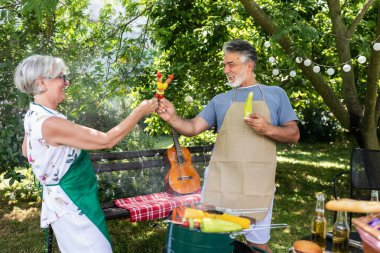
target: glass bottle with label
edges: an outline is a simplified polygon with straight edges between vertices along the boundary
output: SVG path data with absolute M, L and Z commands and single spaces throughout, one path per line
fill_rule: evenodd
M 338 211 L 337 214 L 337 219 L 333 227 L 333 239 L 332 252 L 335 253 L 348 253 L 349 251 L 349 236 L 350 230 L 349 226 L 347 222 L 347 212 L 343 211 Z
M 327 224 L 325 216 L 324 203 L 325 197 L 323 193 L 320 192 L 316 194 L 316 196 L 317 200 L 314 215 L 312 219 L 311 234 L 311 240 L 319 245 L 322 249 L 323 250 L 325 250 L 326 246 L 326 232 L 327 234 L 326 225 Z

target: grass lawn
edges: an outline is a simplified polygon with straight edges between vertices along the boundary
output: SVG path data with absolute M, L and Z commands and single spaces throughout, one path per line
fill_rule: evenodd
M 311 222 L 316 202 L 315 193 L 320 191 L 325 193 L 328 199 L 332 199 L 333 189 L 332 181 L 335 174 L 345 170 L 349 170 L 349 159 L 351 148 L 350 144 L 316 144 L 280 145 L 278 149 L 278 162 L 276 178 L 276 190 L 273 217 L 273 223 L 288 223 L 290 228 L 284 229 L 272 230 L 271 249 L 275 252 L 286 252 L 293 242 L 309 234 Z M 4 181 L 0 185 L 0 235 L 1 241 L 0 252 L 6 253 L 25 252 L 43 252 L 44 246 L 44 231 L 39 228 L 39 210 L 40 204 L 32 182 L 26 180 L 21 184 L 17 184 L 11 188 L 6 185 Z M 127 220 L 115 221 L 107 221 L 114 245 L 113 248 L 115 253 L 122 252 L 142 253 L 155 252 L 162 252 L 165 240 L 166 226 L 162 221 L 154 221 L 135 223 L 131 223 Z M 332 213 L 327 212 L 327 216 L 329 231 L 332 226 Z M 59 252 L 55 243 L 54 252 Z M 245 240 L 239 236 L 239 240 Z

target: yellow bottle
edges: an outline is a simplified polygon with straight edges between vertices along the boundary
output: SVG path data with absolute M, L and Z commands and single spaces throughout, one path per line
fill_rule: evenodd
M 323 193 L 320 192 L 316 194 L 317 201 L 314 215 L 312 219 L 311 238 L 312 241 L 319 245 L 322 249 L 323 250 L 325 250 L 326 246 L 326 232 L 327 234 L 326 226 L 327 224 L 326 219 L 324 213 L 325 213 L 324 208 L 324 202 L 325 198 Z
M 342 211 L 338 211 L 337 214 L 337 219 L 333 227 L 333 239 L 332 252 L 335 253 L 348 253 L 349 251 L 349 236 L 350 230 L 349 226 L 347 222 L 347 212 Z

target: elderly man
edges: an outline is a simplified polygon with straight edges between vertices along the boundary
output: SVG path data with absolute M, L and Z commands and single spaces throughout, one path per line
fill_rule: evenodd
M 257 60 L 256 51 L 249 42 L 241 40 L 233 40 L 225 43 L 223 47 L 224 57 L 224 70 L 229 84 L 233 89 L 225 93 L 216 95 L 200 113 L 194 119 L 184 119 L 178 116 L 173 105 L 166 99 L 161 99 L 157 112 L 160 117 L 180 133 L 187 136 L 193 136 L 211 128 L 216 127 L 218 134 L 210 163 L 205 173 L 205 180 L 202 191 L 202 203 L 220 207 L 234 209 L 252 209 L 259 208 L 265 211 L 258 213 L 253 213 L 246 215 L 256 220 L 256 225 L 267 227 L 267 229 L 253 230 L 245 236 L 249 244 L 270 252 L 269 244 L 273 202 L 275 189 L 276 153 L 276 142 L 289 143 L 297 143 L 300 137 L 297 123 L 298 119 L 284 90 L 277 86 L 268 86 L 261 84 L 256 80 L 254 72 Z M 244 102 L 250 92 L 254 93 L 251 115 L 244 117 Z

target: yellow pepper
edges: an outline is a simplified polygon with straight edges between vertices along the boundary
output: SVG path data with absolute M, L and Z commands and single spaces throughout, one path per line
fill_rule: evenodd
M 253 96 L 253 92 L 249 92 L 249 93 L 245 102 L 244 107 L 244 117 L 247 117 L 252 114 L 252 106 Z
M 230 232 L 242 230 L 242 226 L 236 223 L 224 220 L 218 219 L 207 218 L 203 218 L 203 220 L 201 226 L 201 230 L 202 232 L 211 233 L 226 232 Z
M 184 218 L 198 219 L 202 219 L 206 217 L 206 213 L 204 211 L 192 208 L 186 208 L 184 214 Z
M 215 216 L 215 218 L 224 220 L 236 223 L 237 224 L 242 225 L 240 226 L 244 229 L 248 229 L 250 226 L 250 220 L 246 218 L 240 217 L 233 215 L 229 215 L 231 214 L 223 213 L 225 214 Z

